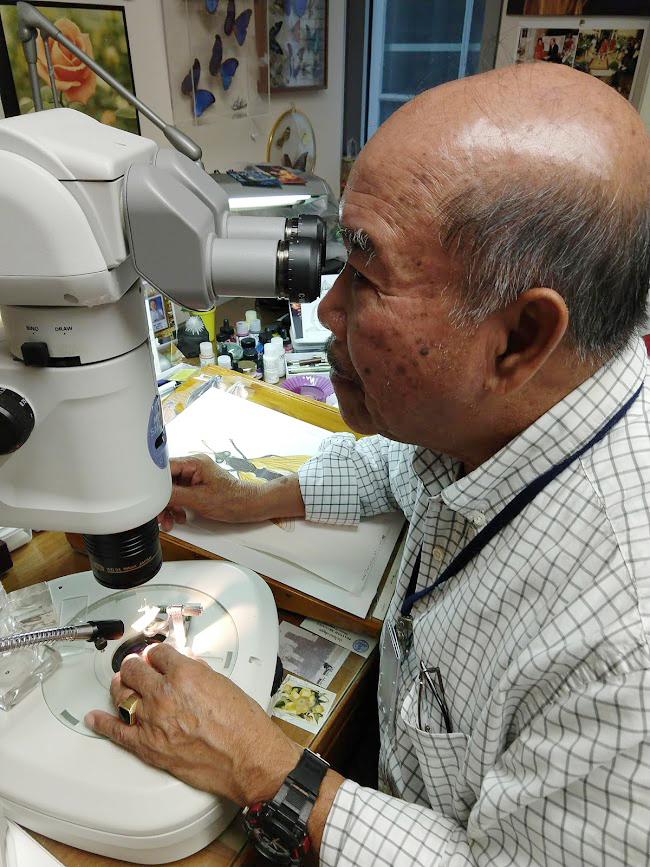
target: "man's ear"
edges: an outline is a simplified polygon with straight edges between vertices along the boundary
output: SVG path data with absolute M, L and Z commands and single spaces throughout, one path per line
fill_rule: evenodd
M 496 313 L 492 324 L 495 329 L 495 348 L 489 365 L 486 387 L 494 393 L 506 394 L 519 388 L 535 375 L 558 345 L 565 334 L 568 324 L 569 314 L 564 300 L 556 291 L 546 288 L 534 288 L 523 293 L 508 307 Z

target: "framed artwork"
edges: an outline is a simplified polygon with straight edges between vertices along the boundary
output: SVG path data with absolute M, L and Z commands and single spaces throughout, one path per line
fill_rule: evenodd
M 308 117 L 302 112 L 292 108 L 281 115 L 275 123 L 268 140 L 266 158 L 269 163 L 291 169 L 313 173 L 316 160 L 316 142 L 313 127 Z
M 163 12 L 168 71 L 174 123 L 179 126 L 200 126 L 223 122 L 224 118 L 254 117 L 267 114 L 269 109 L 269 70 L 267 36 L 267 0 L 163 0 Z
M 523 63 L 533 60 L 541 60 L 570 66 L 574 65 L 579 33 L 578 29 L 558 29 L 546 28 L 542 29 L 526 28 L 520 28 L 519 35 L 516 63 Z
M 38 10 L 53 22 L 61 32 L 85 53 L 94 58 L 128 90 L 135 91 L 124 8 L 117 6 L 89 6 L 57 3 L 37 5 Z M 136 110 L 79 60 L 70 57 L 60 45 L 50 38 L 49 42 L 56 92 L 60 106 L 79 110 L 101 122 L 137 134 L 141 131 Z M 16 33 L 17 16 L 15 3 L 0 3 L 0 95 L 6 117 L 27 113 L 34 110 L 27 66 L 21 43 Z M 44 108 L 54 108 L 54 98 L 49 77 L 43 40 L 38 36 L 37 41 L 37 66 Z
M 600 29 L 596 30 L 582 29 L 579 34 L 574 67 L 595 77 L 614 88 L 628 100 L 633 86 L 644 37 L 644 29 Z
M 569 16 L 621 16 L 625 15 L 647 17 L 650 13 L 647 0 L 509 0 L 507 10 L 508 15 Z
M 155 289 L 147 285 L 145 288 L 145 305 L 152 329 L 156 337 L 169 337 L 173 336 L 176 326 L 172 302 Z
M 269 47 L 271 92 L 275 93 L 290 90 L 314 90 L 327 88 L 327 56 L 328 0 L 269 0 Z
M 564 64 L 596 77 L 613 88 L 629 101 L 636 76 L 637 67 L 644 40 L 645 29 L 581 29 L 535 28 L 521 27 L 519 31 L 516 62 L 543 61 Z

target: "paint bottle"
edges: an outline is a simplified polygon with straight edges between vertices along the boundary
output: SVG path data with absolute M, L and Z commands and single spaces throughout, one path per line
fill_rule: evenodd
M 264 381 L 271 384 L 277 383 L 279 380 L 278 365 L 278 355 L 276 347 L 270 343 L 266 343 L 264 350 L 263 362 L 264 376 Z
M 249 336 L 249 327 L 247 322 L 243 320 L 236 322 L 236 337 L 237 341 L 241 346 L 241 339 Z
M 221 367 L 228 369 L 232 369 L 232 363 L 231 359 L 229 355 L 220 355 L 217 360 L 217 364 Z
M 258 352 L 264 351 L 259 347 L 260 341 L 261 323 L 259 319 L 255 319 L 250 322 L 249 327 L 250 335 L 255 341 Z
M 201 367 L 203 367 L 211 364 L 215 364 L 215 353 L 211 342 L 207 341 L 200 344 L 200 353 L 199 358 Z
M 284 349 L 282 337 L 278 335 L 271 337 L 271 345 L 276 347 L 276 349 L 278 356 L 278 374 L 281 378 L 286 375 L 286 367 L 284 357 Z
M 234 330 L 230 324 L 228 319 L 224 319 L 220 331 L 225 336 L 225 340 L 231 341 L 234 340 Z
M 251 322 L 257 319 L 257 314 L 256 310 L 252 309 L 253 310 L 247 310 L 245 313 L 245 321 L 249 324 L 249 328 Z

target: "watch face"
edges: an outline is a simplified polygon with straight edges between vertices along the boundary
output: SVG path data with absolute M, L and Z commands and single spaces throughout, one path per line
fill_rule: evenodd
M 254 845 L 258 852 L 272 862 L 282 865 L 300 865 L 305 855 L 309 851 L 310 845 L 308 836 L 288 829 L 285 825 L 279 822 L 271 815 L 267 804 L 256 804 L 243 813 L 245 824 Z

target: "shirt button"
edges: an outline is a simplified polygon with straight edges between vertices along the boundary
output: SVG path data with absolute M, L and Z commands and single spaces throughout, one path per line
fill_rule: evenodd
M 479 528 L 483 527 L 486 523 L 486 516 L 482 512 L 478 511 L 474 511 L 470 516 L 470 520 L 474 525 Z
M 433 548 L 432 554 L 435 561 L 442 562 L 444 555 L 444 551 L 441 547 L 437 546 Z

